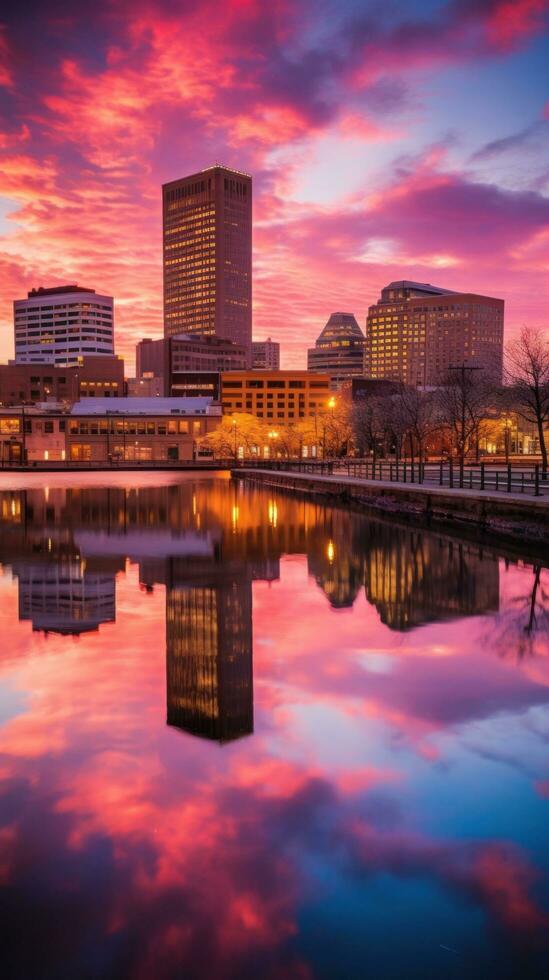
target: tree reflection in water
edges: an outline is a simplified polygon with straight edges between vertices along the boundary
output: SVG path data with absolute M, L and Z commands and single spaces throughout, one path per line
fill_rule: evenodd
M 530 567 L 526 566 L 530 574 L 520 578 L 520 593 L 510 597 L 498 614 L 487 638 L 501 657 L 513 657 L 520 661 L 524 659 L 549 654 L 549 594 L 542 577 L 543 569 L 541 563 L 537 562 Z

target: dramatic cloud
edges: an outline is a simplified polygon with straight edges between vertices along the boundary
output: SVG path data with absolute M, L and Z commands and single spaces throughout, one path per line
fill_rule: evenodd
M 11 10 L 0 32 L 0 76 L 5 108 L 0 133 L 0 252 L 2 356 L 12 352 L 11 300 L 38 284 L 77 281 L 114 294 L 117 304 L 117 345 L 132 360 L 135 340 L 162 329 L 160 183 L 218 160 L 254 174 L 255 231 L 254 335 L 276 334 L 282 341 L 286 364 L 298 364 L 333 309 L 350 308 L 363 324 L 367 308 L 390 278 L 440 279 L 453 288 L 470 288 L 505 297 L 510 332 L 524 321 L 540 325 L 549 295 L 538 274 L 546 261 L 547 179 L 539 109 L 546 98 L 538 57 L 525 69 L 520 58 L 546 44 L 546 0 L 467 0 L 389 6 L 313 0 L 165 2 L 75 4 L 61 1 Z M 449 118 L 440 110 L 437 88 L 464 88 Z M 514 95 L 502 113 L 497 85 L 504 66 Z M 481 82 L 475 106 L 474 145 L 468 74 L 473 68 Z M 526 75 L 529 85 L 513 84 Z

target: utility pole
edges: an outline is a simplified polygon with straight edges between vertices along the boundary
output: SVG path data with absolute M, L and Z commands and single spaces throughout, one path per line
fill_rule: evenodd
M 465 396 L 467 372 L 471 372 L 482 370 L 481 366 L 468 365 L 464 362 L 460 365 L 454 366 L 450 365 L 447 370 L 450 372 L 455 371 L 460 373 L 461 380 L 460 417 L 459 421 L 460 425 L 460 438 L 461 446 L 459 462 L 460 471 L 459 478 L 459 486 L 463 489 L 464 481 L 464 472 L 465 440 L 467 409 Z

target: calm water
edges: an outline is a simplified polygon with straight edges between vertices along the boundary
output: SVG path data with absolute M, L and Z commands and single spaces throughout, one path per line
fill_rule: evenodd
M 117 474 L 117 483 L 103 488 L 100 478 L 50 477 L 50 487 L 0 488 L 0 889 L 2 905 L 2 975 L 7 978 L 330 978 L 547 977 L 549 973 L 549 572 L 538 563 L 508 561 L 496 551 L 313 503 L 236 486 L 227 479 L 141 477 L 138 489 L 124 489 L 134 476 Z

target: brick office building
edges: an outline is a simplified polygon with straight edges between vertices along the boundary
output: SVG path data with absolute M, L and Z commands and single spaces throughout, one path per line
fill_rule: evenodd
M 297 422 L 301 419 L 314 417 L 328 411 L 331 396 L 329 375 L 325 374 L 291 370 L 273 371 L 250 370 L 226 372 L 221 374 L 221 397 L 224 413 L 248 413 L 260 418 L 283 424 Z
M 124 396 L 124 360 L 114 355 L 87 355 L 80 358 L 77 364 L 63 367 L 47 363 L 24 364 L 12 362 L 0 365 L 0 404 L 4 406 L 23 404 L 43 403 L 48 401 L 71 404 L 85 397 L 105 397 L 116 398 Z
M 459 293 L 435 286 L 404 280 L 392 282 L 382 290 L 380 300 L 368 309 L 365 354 L 365 375 L 372 378 L 386 378 L 415 386 L 435 386 L 439 384 L 450 367 L 463 364 L 482 368 L 496 382 L 501 382 L 503 362 L 504 300 L 471 293 Z

